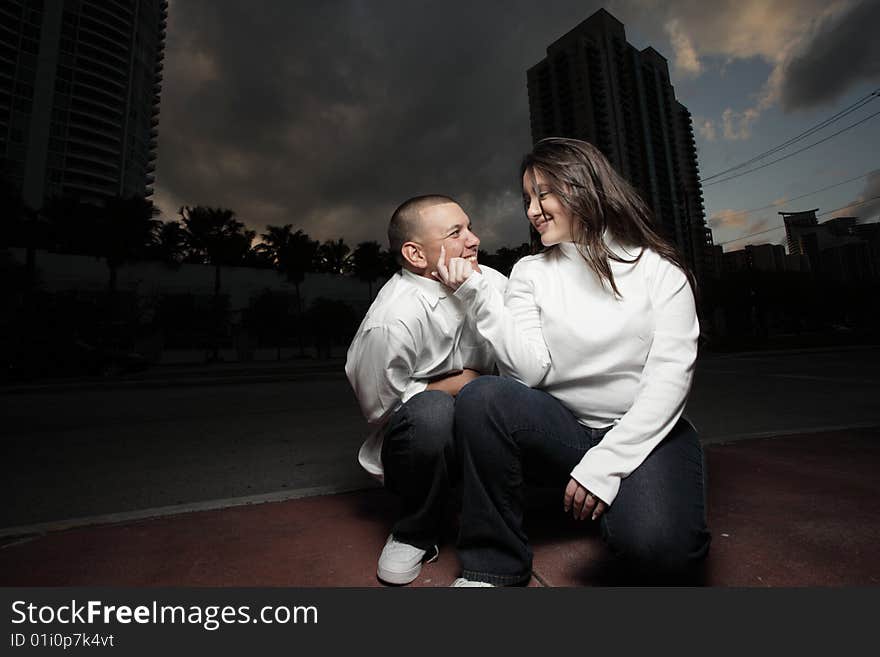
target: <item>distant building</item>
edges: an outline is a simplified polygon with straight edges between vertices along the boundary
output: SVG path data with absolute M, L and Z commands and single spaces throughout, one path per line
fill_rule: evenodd
M 810 263 L 806 257 L 799 255 L 788 255 L 782 245 L 764 243 L 748 245 L 740 250 L 730 251 L 723 254 L 723 268 L 725 272 L 733 273 L 747 271 L 769 272 L 798 271 L 803 272 L 810 271 Z
M 69 195 L 85 201 L 100 201 L 115 196 L 152 196 L 156 155 L 158 118 L 168 0 L 139 0 L 135 2 L 110 2 L 95 0 L 5 0 L 0 6 L 0 173 L 20 189 L 26 204 L 38 209 L 53 195 Z
M 691 115 L 685 106 L 677 101 L 670 81 L 667 60 L 651 47 L 639 51 L 627 42 L 623 24 L 603 8 L 547 47 L 547 57 L 527 71 L 532 141 L 552 136 L 577 138 L 594 144 L 605 154 L 613 165 L 640 193 L 654 214 L 659 231 L 674 242 L 699 279 L 711 272 L 715 261 L 711 231 L 706 225 Z
M 785 223 L 789 254 L 805 256 L 809 259 L 811 269 L 837 281 L 856 282 L 880 277 L 880 235 L 877 223 L 857 224 L 857 217 L 838 217 L 819 224 L 816 214 L 817 208 L 813 210 L 789 213 L 780 211 Z

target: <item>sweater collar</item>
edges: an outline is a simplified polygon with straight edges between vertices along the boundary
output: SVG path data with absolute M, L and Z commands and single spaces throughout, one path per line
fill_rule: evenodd
M 607 229 L 603 232 L 603 240 L 609 250 L 617 256 L 626 259 L 631 259 L 637 255 L 641 249 L 638 247 L 626 247 L 615 239 Z M 581 260 L 582 258 L 577 244 L 573 242 L 563 242 L 558 245 L 559 250 L 565 257 L 573 259 Z

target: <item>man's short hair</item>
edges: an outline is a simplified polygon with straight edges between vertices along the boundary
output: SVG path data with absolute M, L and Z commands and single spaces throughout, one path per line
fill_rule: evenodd
M 389 249 L 394 255 L 399 264 L 406 265 L 401 252 L 403 244 L 414 239 L 417 235 L 420 224 L 420 212 L 429 207 L 446 203 L 458 203 L 453 199 L 444 195 L 431 194 L 413 197 L 401 204 L 394 212 L 389 223 L 388 230 Z

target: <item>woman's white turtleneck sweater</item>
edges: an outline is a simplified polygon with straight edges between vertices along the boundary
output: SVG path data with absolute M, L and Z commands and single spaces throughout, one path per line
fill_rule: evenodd
M 565 405 L 586 426 L 594 428 L 613 426 L 598 445 L 589 450 L 570 476 L 609 505 L 615 500 L 621 480 L 635 470 L 674 426 L 684 410 L 693 375 L 699 331 L 693 294 L 683 271 L 648 248 L 634 264 L 609 261 L 621 297 L 616 297 L 608 284 L 603 285 L 579 253 L 575 244 L 568 242 L 535 256 L 524 257 L 514 266 L 504 296 L 479 274 L 472 274 L 455 292 L 472 313 L 478 333 L 493 345 L 500 372 L 534 388 L 546 391 Z M 605 240 L 611 251 L 631 261 L 642 249 L 624 247 L 611 240 Z

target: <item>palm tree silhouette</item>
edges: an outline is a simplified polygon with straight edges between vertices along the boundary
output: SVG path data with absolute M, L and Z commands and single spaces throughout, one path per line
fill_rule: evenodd
M 375 241 L 366 241 L 358 244 L 351 257 L 352 269 L 356 278 L 360 280 L 368 283 L 368 290 L 369 300 L 371 301 L 373 297 L 372 290 L 373 283 L 382 276 L 386 268 L 386 264 L 380 244 Z
M 319 251 L 319 257 L 322 271 L 328 273 L 344 275 L 348 273 L 351 268 L 351 250 L 349 246 L 345 244 L 343 238 L 336 240 L 328 240 L 321 244 Z
M 245 229 L 244 224 L 236 219 L 234 211 L 223 208 L 213 208 L 202 206 L 184 206 L 179 210 L 189 252 L 187 257 L 190 261 L 213 265 L 215 269 L 213 304 L 215 315 L 215 331 L 212 342 L 211 360 L 219 361 L 219 331 L 226 312 L 220 307 L 221 267 L 241 265 L 247 256 L 256 233 Z
M 161 223 L 156 230 L 155 235 L 152 252 L 156 258 L 170 265 L 177 265 L 183 260 L 187 248 L 186 237 L 186 233 L 182 225 L 179 221 L 167 221 Z
M 313 240 L 300 229 L 291 233 L 292 225 L 288 224 L 283 226 L 267 226 L 267 232 L 261 235 L 262 243 L 257 247 L 269 257 L 278 271 L 285 274 L 289 282 L 294 284 L 296 293 L 298 321 L 297 325 L 297 332 L 300 357 L 304 357 L 304 346 L 302 332 L 303 307 L 300 284 L 304 281 L 305 274 L 315 270 L 319 251 L 319 242 Z
M 142 197 L 123 198 L 117 197 L 109 200 L 97 215 L 98 227 L 96 234 L 95 252 L 106 259 L 109 275 L 107 290 L 112 300 L 117 288 L 118 269 L 125 263 L 142 259 L 146 257 L 154 243 L 154 236 L 161 222 L 153 218 L 159 214 L 152 202 Z

